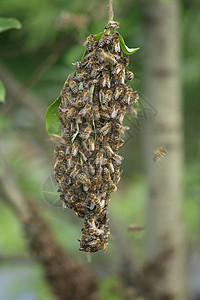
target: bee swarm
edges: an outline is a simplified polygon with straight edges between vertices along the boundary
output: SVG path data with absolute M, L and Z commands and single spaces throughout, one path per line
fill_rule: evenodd
M 130 86 L 126 86 L 125 79 L 129 80 L 133 80 L 133 73 L 125 69 L 129 63 L 128 59 L 124 57 L 120 48 L 119 36 L 118 32 L 110 33 L 106 30 L 98 42 L 93 35 L 89 36 L 84 44 L 88 50 L 81 62 L 76 61 L 76 72 L 68 78 L 61 93 L 60 113 L 61 135 L 61 143 L 55 148 L 56 161 L 54 169 L 56 181 L 58 181 L 60 196 L 63 206 L 74 210 L 79 217 L 84 219 L 84 226 L 82 229 L 82 236 L 80 240 L 80 250 L 87 252 L 95 252 L 106 248 L 110 231 L 107 222 L 107 209 L 111 192 L 117 190 L 117 185 L 120 179 L 120 166 L 122 159 L 118 154 L 119 147 L 123 145 L 124 140 L 120 137 L 126 129 L 123 125 L 123 119 L 129 107 L 136 103 L 138 99 L 138 93 L 133 91 Z M 107 25 L 106 29 L 111 29 L 119 27 L 119 23 L 114 22 Z

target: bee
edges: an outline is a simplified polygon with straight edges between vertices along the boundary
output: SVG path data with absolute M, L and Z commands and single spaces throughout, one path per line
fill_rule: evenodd
M 131 102 L 130 104 L 132 105 L 137 103 L 139 99 L 139 96 L 137 91 L 136 91 L 132 93 Z
M 155 151 L 153 156 L 153 160 L 155 163 L 160 162 L 162 158 L 164 158 L 167 153 L 168 153 L 164 146 L 160 147 Z
M 89 137 L 92 131 L 92 128 L 89 126 L 85 128 L 84 131 L 79 134 L 81 138 L 84 138 L 82 139 L 87 140 Z
M 109 182 L 111 181 L 111 178 L 110 173 L 108 168 L 104 167 L 103 172 L 103 179 Z
M 95 41 L 95 39 L 94 34 L 93 36 L 92 34 L 88 36 L 84 44 L 84 45 L 87 49 L 89 52 L 93 50 L 93 44 Z
M 94 176 L 95 174 L 95 168 L 93 164 L 88 163 L 88 169 L 91 176 Z
M 128 231 L 134 232 L 138 232 L 144 230 L 144 226 L 136 225 L 131 225 L 128 227 Z
M 95 149 L 95 140 L 94 139 L 90 137 L 88 140 L 89 149 L 90 151 L 94 151 Z
M 106 107 L 107 108 L 108 107 L 108 103 L 111 101 L 112 95 L 113 94 L 112 89 L 111 91 L 110 89 L 105 92 L 107 93 L 102 93 L 102 97 L 103 95 L 102 100 L 102 105 Z
M 69 85 L 71 90 L 75 95 L 78 91 L 78 88 L 77 83 L 73 80 L 69 82 Z
M 131 71 L 127 70 L 126 72 L 126 76 L 127 80 L 131 81 L 132 80 L 134 79 L 134 75 Z
M 101 62 L 106 62 L 112 65 L 116 65 L 117 63 L 117 62 L 113 54 L 109 53 L 107 53 L 101 48 L 99 48 L 97 52 L 97 56 Z
M 124 87 L 122 84 L 121 86 L 117 86 L 115 90 L 114 96 L 115 100 L 119 99 L 119 98 L 123 93 L 124 95 L 125 89 L 124 91 Z
M 108 168 L 111 173 L 114 173 L 115 170 L 111 160 L 107 162 L 107 164 Z
M 114 184 L 118 184 L 121 178 L 121 173 L 119 172 L 115 172 L 113 175 L 112 181 L 113 179 Z
M 109 89 L 111 87 L 110 80 L 110 76 L 109 72 L 105 71 L 103 71 L 102 74 L 103 77 L 102 82 L 102 86 L 105 87 L 107 86 Z
M 86 186 L 89 186 L 90 185 L 90 181 L 86 176 L 85 174 L 81 173 L 79 175 L 78 173 L 77 179 L 80 183 Z
M 119 155 L 115 153 L 114 152 L 113 158 L 118 165 L 120 165 L 122 160 L 124 160 L 122 159 L 124 158 Z
M 121 51 L 120 46 L 119 38 L 118 37 L 114 37 L 116 38 L 113 38 L 113 48 L 114 52 L 120 52 Z
M 75 117 L 77 114 L 77 110 L 73 107 L 67 110 L 66 119 L 69 120 L 73 118 L 75 118 Z
M 96 62 L 92 67 L 92 69 L 90 73 L 90 77 L 93 79 L 95 79 L 97 77 L 100 70 L 99 71 L 99 66 Z
M 82 115 L 80 116 L 85 117 L 85 115 L 91 111 L 92 105 L 89 103 L 87 103 L 84 108 L 80 110 L 79 115 Z
M 109 109 L 108 106 L 106 111 L 102 111 L 100 112 L 100 116 L 102 119 L 109 120 L 110 118 Z
M 109 192 L 113 192 L 117 191 L 117 187 L 114 183 L 110 183 L 109 186 Z
M 76 141 L 75 141 L 72 146 L 72 154 L 73 156 L 77 156 L 79 149 L 79 143 Z
M 122 60 L 125 67 L 127 67 L 129 64 L 129 59 L 127 57 L 123 57 Z
M 99 108 L 98 105 L 94 105 L 93 108 L 93 112 L 95 121 L 98 121 L 100 118 Z
M 120 107 L 119 105 L 114 105 L 111 113 L 111 118 L 115 119 L 116 118 L 119 111 Z
M 81 61 L 80 63 L 77 59 L 76 64 L 76 70 L 82 69 L 81 68 Z
M 121 71 L 122 73 L 125 69 L 124 65 L 121 63 L 119 63 L 113 68 L 112 75 L 118 75 Z
M 70 177 L 75 178 L 76 178 L 79 173 L 80 173 L 81 169 L 80 165 L 75 165 L 73 170 L 70 174 Z
M 74 167 L 75 163 L 72 157 L 67 155 L 66 158 L 67 163 L 67 167 L 68 169 L 72 169 Z
M 100 38 L 98 43 L 98 47 L 101 48 L 106 44 L 107 44 L 107 40 L 109 36 L 110 35 L 104 34 L 103 34 L 101 38 Z
M 100 129 L 100 133 L 102 133 L 104 137 L 105 136 L 106 136 L 111 129 L 112 128 L 112 124 L 109 122 L 107 123 L 105 123 L 107 124 Z
M 128 109 L 128 113 L 132 116 L 137 119 L 138 115 L 137 114 L 137 110 L 135 108 L 131 107 Z
M 87 161 L 87 157 L 80 149 L 79 152 L 82 157 L 82 158 L 84 161 L 85 163 Z
M 115 29 L 120 27 L 120 23 L 115 21 L 110 21 L 105 27 L 106 30 L 111 29 Z

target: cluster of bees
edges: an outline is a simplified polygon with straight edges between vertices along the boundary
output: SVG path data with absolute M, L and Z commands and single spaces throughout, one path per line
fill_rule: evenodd
M 55 177 L 59 185 L 60 197 L 64 207 L 73 209 L 78 216 L 84 219 L 84 226 L 82 229 L 82 236 L 80 240 L 80 250 L 87 252 L 94 252 L 105 249 L 108 243 L 108 236 L 110 232 L 107 219 L 107 209 L 111 192 L 116 191 L 118 182 L 120 181 L 120 165 L 123 158 L 118 153 L 119 148 L 124 143 L 122 136 L 127 128 L 123 124 L 123 120 L 126 113 L 129 108 L 138 101 L 138 93 L 133 91 L 130 86 L 126 85 L 125 80 L 133 80 L 133 73 L 126 69 L 130 61 L 123 55 L 120 47 L 119 34 L 111 29 L 120 27 L 118 22 L 112 22 L 107 25 L 101 38 L 97 41 L 92 34 L 87 39 L 85 43 L 87 51 L 81 62 L 76 61 L 76 72 L 68 77 L 61 94 L 61 101 L 59 109 L 60 113 L 61 136 L 54 135 L 53 138 L 57 143 L 55 151 L 56 161 L 54 169 Z

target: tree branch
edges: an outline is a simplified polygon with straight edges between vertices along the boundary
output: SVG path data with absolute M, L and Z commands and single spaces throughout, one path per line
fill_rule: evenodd
M 113 0 L 109 0 L 108 7 L 108 19 L 109 23 L 111 20 L 112 22 L 114 17 L 113 6 Z

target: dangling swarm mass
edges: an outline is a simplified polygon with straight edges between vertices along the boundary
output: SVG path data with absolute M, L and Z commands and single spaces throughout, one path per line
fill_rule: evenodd
M 74 210 L 79 217 L 84 219 L 84 226 L 82 229 L 82 236 L 80 240 L 80 250 L 87 252 L 95 252 L 106 248 L 110 231 L 107 222 L 107 209 L 111 192 L 116 191 L 118 183 L 120 179 L 120 166 L 122 159 L 118 154 L 119 147 L 123 145 L 123 140 L 121 137 L 126 129 L 123 125 L 123 120 L 128 108 L 137 102 L 138 98 L 138 93 L 133 91 L 130 86 L 126 86 L 125 79 L 129 80 L 133 80 L 133 73 L 125 69 L 129 63 L 128 59 L 124 57 L 120 48 L 119 35 L 117 32 L 111 33 L 112 29 L 120 27 L 118 22 L 112 22 L 107 25 L 101 38 L 97 42 L 92 34 L 89 36 L 84 45 L 86 46 L 87 52 L 81 62 L 76 61 L 76 72 L 68 78 L 61 93 L 60 113 L 61 137 L 55 135 L 53 138 L 59 140 L 59 143 L 55 150 L 56 159 L 57 159 L 54 169 L 56 179 L 59 185 L 60 197 L 63 203 L 63 206 Z

